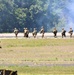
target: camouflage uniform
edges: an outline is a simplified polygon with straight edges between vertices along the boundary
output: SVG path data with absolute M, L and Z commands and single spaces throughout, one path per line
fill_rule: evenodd
M 34 28 L 34 31 L 32 33 L 33 37 L 36 38 L 37 32 L 36 28 Z
M 44 33 L 45 33 L 44 29 L 43 25 L 40 31 L 41 34 L 42 32 L 42 39 L 44 37 Z
M 18 29 L 16 28 L 15 27 L 14 31 L 16 38 L 18 34 Z
M 70 38 L 72 38 L 73 31 L 71 27 L 69 32 L 70 34 Z
M 24 37 L 28 38 L 29 31 L 26 27 L 24 30 Z
M 57 32 L 56 28 L 54 28 L 53 32 L 54 34 L 55 39 L 57 36 Z
M 62 32 L 62 38 L 65 37 L 66 37 L 66 29 L 65 31 L 63 27 Z

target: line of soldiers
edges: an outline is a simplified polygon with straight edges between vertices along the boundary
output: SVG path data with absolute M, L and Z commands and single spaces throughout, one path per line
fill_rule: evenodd
M 26 28 L 24 28 L 24 37 L 28 38 L 29 36 L 29 30 Z M 43 26 L 42 25 L 40 32 L 41 35 L 42 33 L 42 39 L 44 36 L 45 31 Z M 37 35 L 37 31 L 35 27 L 32 33 L 32 34 L 35 39 Z M 65 38 L 66 36 L 66 30 L 63 28 L 61 34 L 63 39 L 64 36 Z M 53 32 L 55 38 L 57 38 L 57 32 L 58 32 L 56 28 L 54 28 L 52 32 Z M 73 31 L 71 27 L 68 33 L 70 34 L 70 38 L 72 38 Z M 17 28 L 15 28 L 14 31 L 16 38 L 18 34 L 18 32 L 19 32 Z
M 24 37 L 28 38 L 29 36 L 29 32 L 28 28 L 24 28 Z M 45 34 L 44 27 L 42 25 L 40 32 L 41 35 L 42 33 L 42 39 L 44 36 L 44 32 Z M 35 39 L 37 35 L 37 31 L 35 27 L 32 33 L 32 34 Z M 15 36 L 16 38 L 19 32 L 17 28 L 14 29 Z
M 66 31 L 63 27 L 62 29 L 62 33 L 61 31 L 62 38 L 65 37 L 66 37 Z M 54 28 L 53 32 L 55 39 L 57 36 L 57 32 L 58 32 L 56 28 Z M 72 38 L 73 31 L 71 27 L 68 33 L 70 34 L 70 38 Z

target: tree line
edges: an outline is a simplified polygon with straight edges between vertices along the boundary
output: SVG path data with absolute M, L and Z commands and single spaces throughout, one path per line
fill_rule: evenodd
M 33 31 L 33 28 L 37 28 L 37 30 L 40 30 L 41 26 L 44 26 L 46 32 L 47 31 L 51 31 L 53 28 L 54 27 L 58 28 L 60 31 L 60 27 L 64 27 L 66 23 L 66 18 L 63 14 L 68 11 L 67 6 L 67 4 L 72 0 L 0 0 L 0 32 L 13 32 L 14 27 L 15 28 L 19 29 L 19 31 L 23 32 L 23 29 L 24 27 L 30 29 L 28 30 Z

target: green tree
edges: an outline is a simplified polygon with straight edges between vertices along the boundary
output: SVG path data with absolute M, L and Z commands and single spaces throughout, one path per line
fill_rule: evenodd
M 64 27 L 66 23 L 66 17 L 64 15 L 66 14 L 64 13 L 68 11 L 67 6 L 71 1 L 72 0 L 0 0 L 0 32 L 12 32 L 15 27 L 19 29 L 21 31 L 23 31 L 23 28 L 26 27 L 30 30 L 34 30 L 33 29 L 35 26 L 39 32 L 40 29 L 42 25 L 43 27 L 44 25 L 45 31 L 52 31 L 53 27 L 57 27 L 59 31 L 61 30 L 60 27 Z

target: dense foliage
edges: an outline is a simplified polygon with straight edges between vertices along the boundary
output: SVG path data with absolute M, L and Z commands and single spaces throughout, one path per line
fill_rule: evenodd
M 61 14 L 65 14 L 62 12 L 65 12 L 67 9 L 66 5 L 69 3 L 69 0 L 0 0 L 0 32 L 13 32 L 13 30 L 15 27 L 19 29 L 19 31 L 23 31 L 23 28 L 26 27 L 31 31 L 32 31 L 35 26 L 39 32 L 39 29 L 40 31 L 41 26 L 45 26 L 44 27 L 46 31 L 51 31 L 53 27 L 57 27 L 59 29 L 60 27 L 64 27 L 64 26 L 66 23 L 66 19 L 64 15 Z

